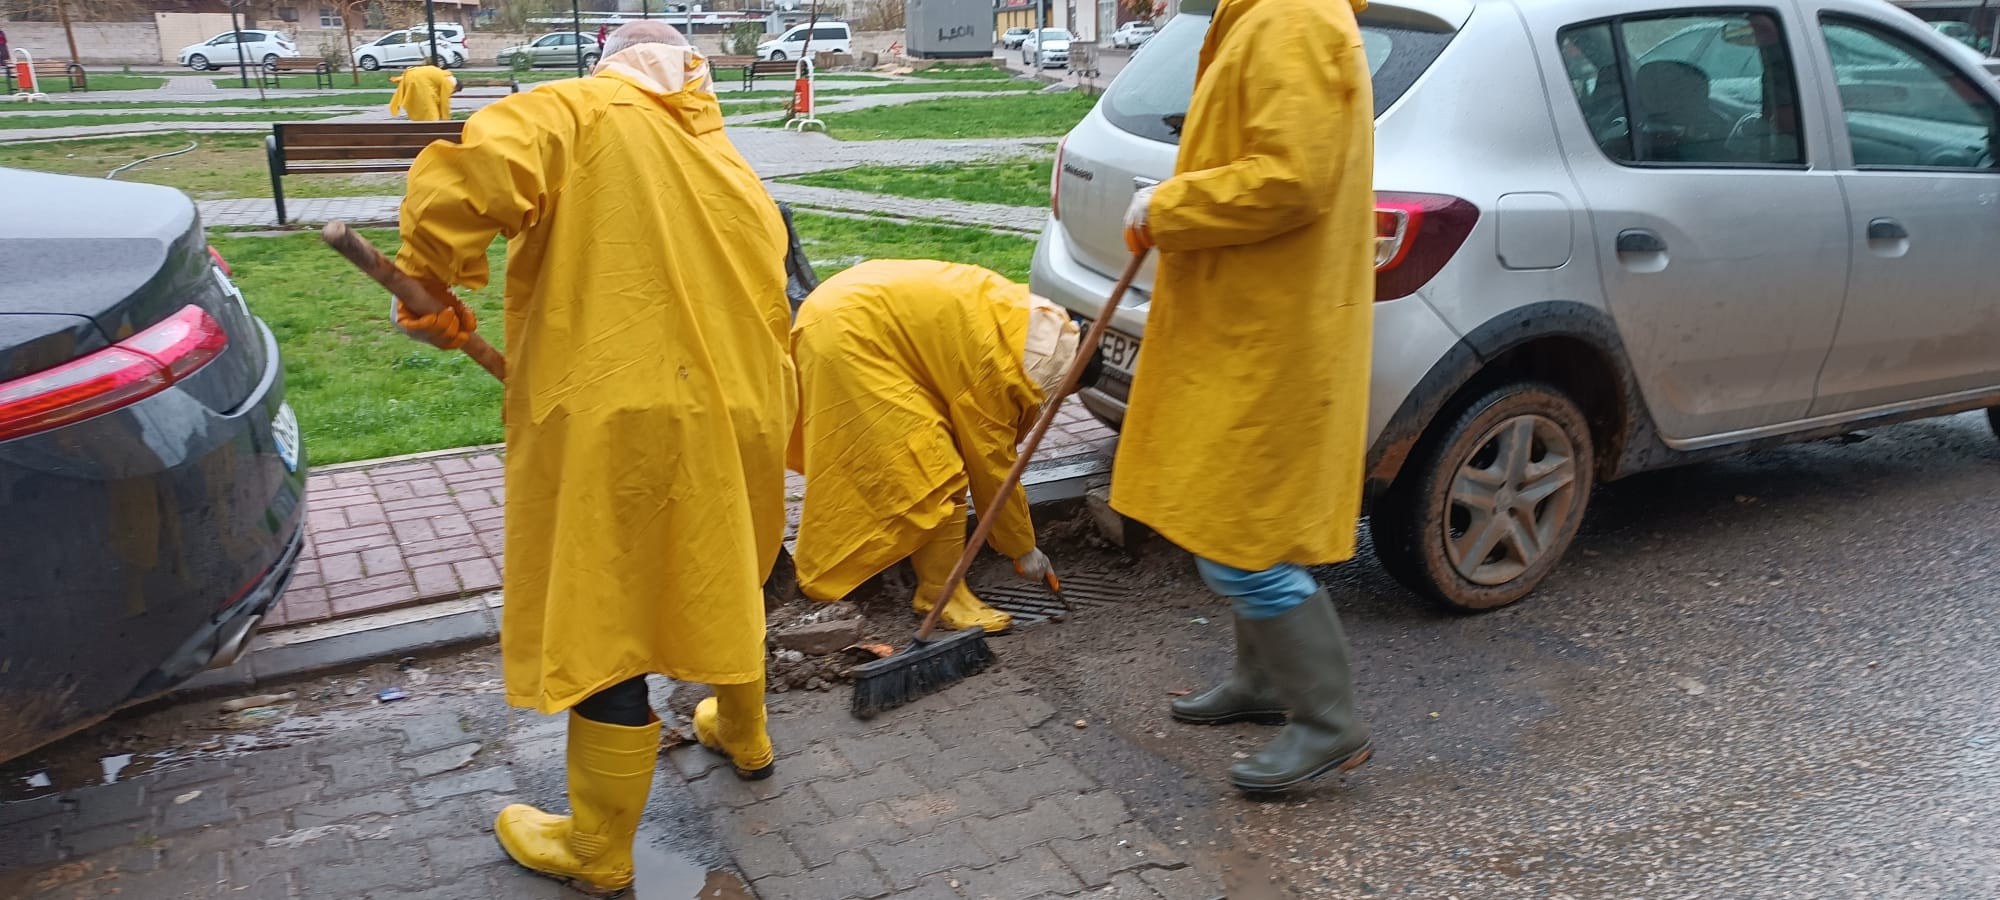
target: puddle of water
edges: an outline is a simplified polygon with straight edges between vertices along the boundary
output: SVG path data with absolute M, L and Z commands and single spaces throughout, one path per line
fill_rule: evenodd
M 754 896 L 740 878 L 729 872 L 709 869 L 696 863 L 684 855 L 648 844 L 641 844 L 634 847 L 635 881 L 633 895 L 637 900 L 754 900 Z
M 28 776 L 23 779 L 27 787 L 33 789 L 48 788 L 53 786 L 53 783 L 47 772 L 37 772 Z

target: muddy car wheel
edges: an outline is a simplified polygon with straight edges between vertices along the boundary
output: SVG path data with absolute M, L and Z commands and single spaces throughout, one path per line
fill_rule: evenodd
M 1577 405 L 1554 387 L 1537 383 L 1517 383 L 1494 389 L 1462 407 L 1379 503 L 1370 530 L 1386 570 L 1407 586 L 1456 610 L 1477 611 L 1507 606 L 1532 592 L 1561 559 L 1580 527 L 1593 483 L 1594 451 L 1586 418 Z

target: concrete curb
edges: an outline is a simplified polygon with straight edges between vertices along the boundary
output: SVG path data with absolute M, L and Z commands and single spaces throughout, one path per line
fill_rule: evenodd
M 498 590 L 473 596 L 430 601 L 369 614 L 261 632 L 234 665 L 200 673 L 171 693 L 176 697 L 237 692 L 306 675 L 456 647 L 497 641 L 503 597 Z M 1109 458 L 1099 453 L 1047 461 L 1032 466 L 1026 478 L 1030 507 L 1041 508 L 1075 501 L 1108 482 Z M 409 456 L 408 460 L 468 454 L 468 447 Z

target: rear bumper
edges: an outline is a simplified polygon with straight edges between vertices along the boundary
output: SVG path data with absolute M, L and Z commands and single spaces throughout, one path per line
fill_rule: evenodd
M 278 559 L 235 601 L 214 615 L 159 667 L 143 678 L 126 703 L 139 702 L 171 689 L 201 671 L 233 664 L 248 645 L 258 626 L 287 588 L 299 562 L 305 542 L 304 504 L 301 500 L 297 519 Z
M 305 460 L 282 453 L 275 422 L 284 406 L 284 382 L 275 337 L 259 322 L 255 336 L 265 344 L 259 382 L 233 410 L 213 410 L 183 387 L 170 388 L 129 407 L 56 430 L 0 443 L 0 573 L 0 655 L 12 669 L 0 682 L 0 760 L 79 729 L 134 701 L 158 694 L 236 650 L 288 584 L 304 543 Z

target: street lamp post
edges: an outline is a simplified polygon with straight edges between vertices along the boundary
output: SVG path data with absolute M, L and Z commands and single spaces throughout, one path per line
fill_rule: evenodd
M 583 59 L 581 22 L 580 24 L 580 9 L 578 0 L 572 0 L 573 45 L 575 49 L 575 60 L 577 75 L 580 79 L 586 75 Z
M 435 18 L 434 0 L 425 0 L 425 8 L 430 48 L 430 61 L 434 66 L 443 64 L 443 59 L 439 54 L 437 44 L 437 32 Z
M 239 62 L 240 85 L 245 88 L 249 87 L 247 76 L 247 61 L 242 39 L 243 35 L 238 12 L 238 6 L 242 0 L 233 0 L 230 4 L 230 12 L 232 23 L 232 33 L 237 51 Z

